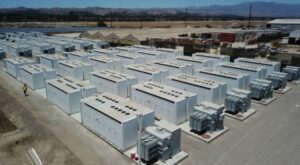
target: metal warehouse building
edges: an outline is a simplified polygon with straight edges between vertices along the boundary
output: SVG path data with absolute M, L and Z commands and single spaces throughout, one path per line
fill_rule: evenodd
M 274 20 L 273 20 L 267 23 L 267 27 L 273 29 L 291 30 L 295 30 L 300 29 L 300 19 L 276 19 Z

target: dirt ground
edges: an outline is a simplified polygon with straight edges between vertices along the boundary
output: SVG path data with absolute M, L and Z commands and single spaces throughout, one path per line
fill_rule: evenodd
M 29 160 L 26 155 L 30 147 L 33 147 L 37 152 L 41 159 L 45 164 L 60 165 L 66 164 L 79 165 L 83 164 L 74 154 L 70 152 L 68 148 L 67 148 L 50 133 L 48 129 L 37 123 L 29 111 L 23 106 L 19 100 L 10 95 L 6 89 L 0 83 L 0 107 L 1 105 L 0 114 L 0 136 L 3 130 L 8 133 L 3 134 L 0 137 L 0 165 L 18 165 L 16 164 L 25 165 L 30 165 Z M 13 132 L 16 128 L 15 124 L 18 126 L 18 130 Z M 4 127 L 6 129 L 1 129 Z

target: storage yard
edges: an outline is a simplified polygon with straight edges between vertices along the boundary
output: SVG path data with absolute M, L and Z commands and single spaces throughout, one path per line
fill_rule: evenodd
M 263 164 L 294 164 L 300 160 L 296 153 L 300 152 L 298 145 L 300 134 L 297 127 L 300 107 L 299 103 L 300 85 L 300 67 L 282 64 L 282 62 L 271 61 L 266 58 L 247 58 L 243 56 L 236 58 L 231 55 L 206 52 L 196 52 L 189 56 L 182 50 L 149 45 L 113 46 L 119 38 L 113 33 L 104 40 L 98 39 L 72 38 L 59 35 L 48 36 L 42 33 L 6 33 L 6 39 L 0 41 L 0 45 L 6 56 L 1 64 L 0 79 L 2 113 L 0 124 L 0 158 L 6 162 L 29 164 L 39 161 L 48 164 L 141 164 L 159 164 L 163 165 L 184 164 L 218 165 Z M 220 32 L 218 36 L 221 42 L 235 42 L 237 34 Z

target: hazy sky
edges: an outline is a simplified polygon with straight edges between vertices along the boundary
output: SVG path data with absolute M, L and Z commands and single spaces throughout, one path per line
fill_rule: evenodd
M 137 7 L 141 8 L 158 7 L 184 7 L 193 5 L 194 6 L 204 6 L 217 4 L 218 5 L 226 5 L 235 4 L 243 2 L 251 2 L 251 0 L 0 0 L 0 8 L 25 6 L 23 7 L 97 7 L 116 7 L 133 8 Z M 300 3 L 300 0 L 259 0 L 262 1 L 271 2 L 294 3 Z

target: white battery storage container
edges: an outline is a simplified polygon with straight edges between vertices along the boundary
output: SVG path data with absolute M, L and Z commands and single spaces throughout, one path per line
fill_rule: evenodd
M 150 125 L 154 124 L 154 114 L 153 110 L 147 108 L 133 102 L 117 96 L 110 93 L 102 93 L 104 94 L 95 95 L 81 100 L 81 108 L 82 124 L 93 132 L 98 135 L 119 150 L 123 152 L 136 144 L 138 135 L 138 120 L 137 115 L 141 113 L 142 123 L 142 127 L 143 129 Z
M 174 49 L 166 48 L 157 48 L 156 51 L 165 56 L 166 56 L 167 59 L 174 59 L 178 57 L 182 57 L 184 55 L 183 52 L 184 51 Z
M 37 58 L 39 58 L 39 63 L 46 66 L 50 67 L 56 70 L 58 70 L 58 61 L 62 61 L 67 59 L 68 58 L 55 54 L 51 54 L 53 55 L 41 55 Z
M 93 57 L 92 53 L 87 52 L 83 51 L 73 51 L 75 52 L 71 52 L 67 53 L 68 59 L 71 60 L 75 60 L 84 62 L 88 62 L 88 58 L 91 57 Z
M 215 66 L 219 63 L 225 62 L 229 62 L 230 61 L 230 57 L 227 55 L 210 54 L 209 53 L 197 52 L 199 53 L 195 53 L 191 56 L 195 57 L 207 59 L 209 59 L 213 61 L 213 65 Z
M 196 69 L 206 67 L 213 67 L 213 61 L 211 59 L 207 59 L 195 57 L 184 56 L 182 57 L 177 57 L 176 60 L 180 62 L 193 65 L 193 69 L 195 70 Z
M 53 69 L 43 65 L 39 64 L 33 64 L 31 65 L 25 65 L 20 67 L 20 73 L 21 81 L 27 84 L 29 87 L 30 88 L 34 90 L 38 89 L 45 88 L 45 80 L 49 80 L 57 78 L 56 77 L 56 71 Z
M 281 66 L 280 62 L 268 61 L 270 60 L 264 59 L 256 59 L 242 58 L 238 58 L 233 61 L 236 63 L 240 63 L 245 64 L 252 65 L 260 67 L 265 67 L 267 69 L 267 73 L 266 77 L 269 73 L 270 74 L 275 71 L 279 72 L 281 70 Z
M 165 83 L 166 79 L 166 78 L 168 75 L 168 71 L 154 67 L 150 65 L 144 64 L 137 64 L 133 65 L 125 66 L 125 73 L 130 74 L 138 78 L 139 83 L 147 81 L 153 81 L 161 83 Z
M 220 81 L 227 82 L 228 86 L 228 90 L 230 90 L 234 88 L 244 89 L 248 89 L 249 85 L 249 81 L 250 77 L 248 74 L 243 74 L 236 71 L 234 72 L 225 70 L 218 68 L 203 68 L 195 70 L 195 76 L 212 79 L 215 80 Z
M 133 47 L 115 47 L 114 50 L 115 50 L 122 54 L 124 53 L 135 54 L 136 53 L 138 49 Z
M 124 66 L 136 64 L 143 64 L 147 62 L 147 61 L 146 57 L 137 55 L 138 54 L 126 53 L 119 53 L 115 55 L 115 58 L 122 61 L 122 65 Z
M 4 59 L 4 67 L 9 74 L 16 78 L 19 78 L 20 76 L 20 67 L 24 65 L 30 64 L 34 64 L 34 61 L 24 58 L 18 57 L 14 58 L 8 58 Z
M 128 81 L 125 77 L 121 77 L 115 74 L 109 73 L 111 72 L 102 71 L 98 71 L 96 72 L 92 72 L 90 76 L 90 83 L 96 86 L 98 91 L 101 92 L 110 92 L 123 97 L 127 97 L 129 96 L 128 89 L 129 82 Z
M 122 61 L 117 59 L 101 56 L 97 56 L 93 57 L 90 57 L 89 59 L 89 63 L 92 64 L 94 70 L 97 71 L 108 69 L 112 70 L 121 71 L 122 71 Z
M 165 60 L 161 60 L 159 61 L 155 61 L 153 62 L 153 66 L 154 66 L 161 69 L 167 70 L 169 71 L 169 75 L 172 75 L 180 73 L 190 74 L 194 74 L 192 73 L 193 71 L 193 66 L 190 64 L 186 64 L 178 62 L 169 61 Z
M 93 70 L 92 65 L 87 63 L 82 62 L 75 60 L 65 60 L 63 61 L 59 61 L 58 64 L 58 74 L 62 76 L 71 76 L 79 80 L 87 80 L 89 79 L 89 75 Z
M 197 77 L 192 75 L 184 74 L 176 74 L 178 75 L 173 75 L 168 77 L 167 80 L 167 84 L 184 90 L 192 92 L 197 93 L 198 97 L 198 102 L 196 103 L 200 103 L 204 101 L 207 101 L 218 104 L 222 104 L 224 101 L 226 96 L 227 90 L 227 83 L 204 78 Z
M 116 50 L 108 49 L 94 49 L 90 52 L 92 52 L 92 54 L 101 56 L 102 57 L 107 57 L 111 58 L 115 56 L 113 55 L 120 53 Z
M 79 81 L 71 77 L 62 77 L 64 78 L 59 78 L 51 80 L 46 81 L 46 91 L 47 99 L 51 102 L 55 104 L 62 109 L 65 113 L 70 114 L 72 114 L 80 112 L 80 99 L 91 96 L 97 92 L 96 87 L 91 85 L 90 84 Z
M 60 40 L 46 39 L 43 41 L 46 43 L 52 44 L 50 45 L 54 46 L 55 50 L 59 52 L 70 52 L 75 51 L 76 47 L 75 49 L 75 45 L 68 42 L 62 41 Z
M 30 45 L 31 45 L 32 49 L 35 54 L 54 54 L 55 52 L 55 47 L 49 44 L 43 43 L 32 42 Z
M 162 54 L 156 51 L 152 50 L 141 50 L 137 51 L 137 54 L 143 56 L 147 58 L 147 62 L 149 63 L 153 63 L 152 62 L 157 60 L 166 59 L 167 56 L 164 54 Z
M 217 69 L 218 68 L 226 70 L 236 72 L 247 74 L 250 76 L 250 82 L 256 79 L 263 79 L 265 77 L 266 73 L 266 68 L 254 66 L 252 65 L 248 65 L 236 63 L 226 62 L 224 63 L 220 63 L 217 65 Z
M 156 116 L 170 122 L 174 124 L 179 124 L 184 122 L 188 120 L 194 108 L 197 104 L 197 94 L 186 91 L 176 88 L 170 86 L 164 85 L 154 82 L 145 82 L 132 86 L 132 100 L 148 107 L 154 110 Z

